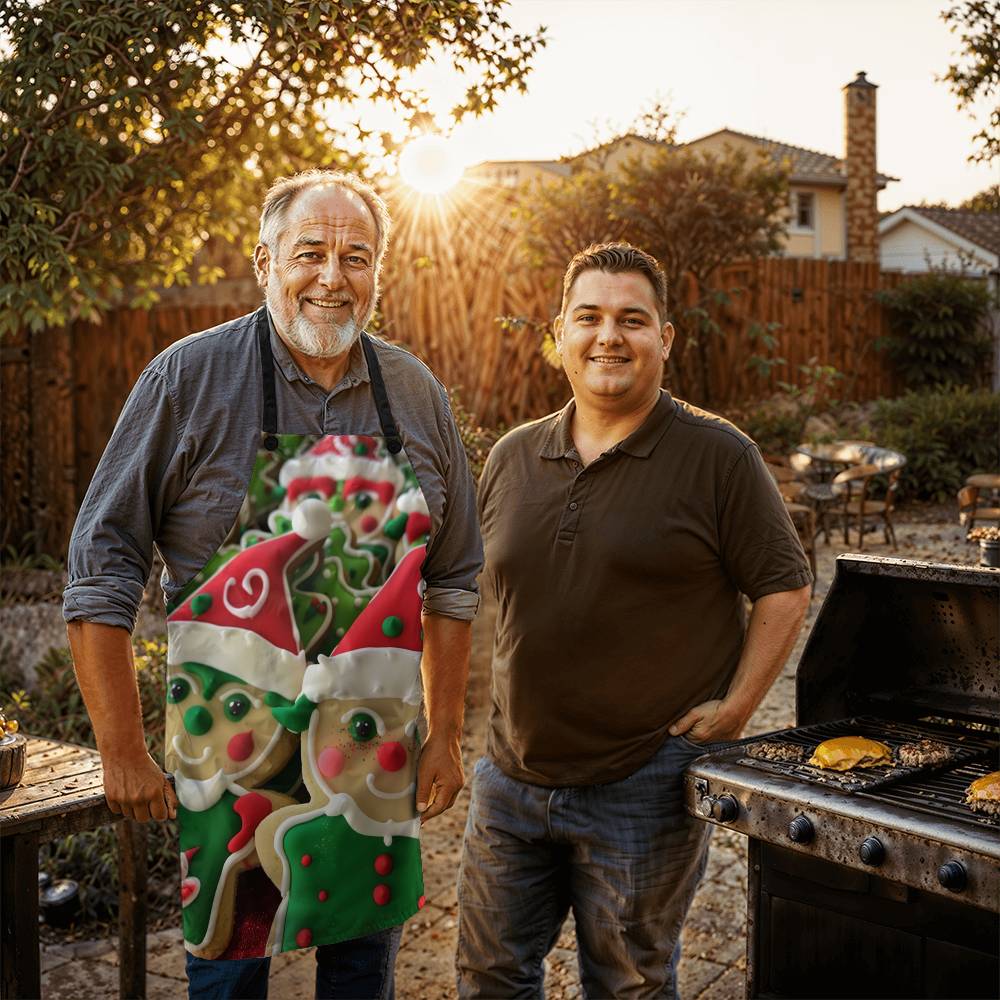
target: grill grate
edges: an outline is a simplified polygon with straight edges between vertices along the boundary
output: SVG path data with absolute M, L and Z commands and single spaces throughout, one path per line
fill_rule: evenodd
M 877 795 L 870 797 L 900 805 L 938 817 L 948 817 L 992 828 L 1000 828 L 1000 816 L 991 816 L 971 810 L 965 802 L 966 790 L 971 782 L 996 769 L 997 763 L 995 758 L 990 762 L 969 764 L 941 773 L 882 789 Z
M 956 765 L 968 763 L 996 751 L 997 742 L 987 734 L 980 734 L 957 728 L 917 722 L 907 723 L 870 716 L 860 716 L 773 733 L 741 742 L 746 743 L 774 739 L 813 748 L 820 742 L 840 736 L 862 736 L 883 742 L 895 751 L 901 744 L 930 738 L 953 748 L 953 755 L 948 761 L 919 767 L 883 766 L 844 772 L 826 770 L 805 764 L 764 760 L 743 755 L 738 763 L 757 769 L 814 783 L 836 787 L 849 793 L 868 792 L 888 787 L 918 776 L 925 777 L 944 769 L 954 769 Z

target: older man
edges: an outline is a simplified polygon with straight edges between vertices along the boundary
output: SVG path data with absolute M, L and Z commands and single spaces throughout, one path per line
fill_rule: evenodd
M 425 821 L 451 806 L 464 781 L 460 755 L 461 720 L 481 556 L 472 480 L 444 389 L 415 357 L 364 333 L 376 304 L 390 224 L 385 206 L 373 189 L 354 176 L 330 171 L 311 171 L 275 182 L 264 201 L 254 263 L 267 303 L 256 312 L 179 341 L 147 365 L 126 403 L 82 506 L 72 538 L 64 610 L 77 673 L 103 760 L 106 796 L 112 810 L 139 821 L 180 816 L 185 932 L 191 996 L 266 997 L 269 953 L 312 944 L 317 948 L 317 996 L 390 996 L 401 922 L 422 903 L 418 853 L 389 844 L 412 845 L 420 822 L 394 800 L 415 794 L 405 775 L 417 753 L 412 721 L 390 733 L 378 712 L 404 721 L 422 670 L 428 725 L 415 776 L 417 810 Z M 180 805 L 163 771 L 146 751 L 130 638 L 155 546 L 162 557 L 170 632 L 168 718 Z M 325 873 L 338 857 L 342 875 L 318 890 L 320 903 L 329 900 L 330 921 L 306 878 L 281 878 L 281 866 L 307 866 L 314 854 Z M 422 547 L 422 625 L 407 618 L 415 564 L 403 554 Z M 302 732 L 302 765 L 316 810 L 307 814 L 295 769 Z M 328 700 L 326 749 L 307 743 Z M 321 826 L 329 839 L 302 854 L 302 839 Z M 361 872 L 356 857 L 362 840 L 378 849 Z M 359 769 L 356 795 L 339 790 L 353 767 Z M 367 779 L 374 816 L 357 807 Z M 315 814 L 336 818 L 325 825 L 299 823 Z M 362 879 L 354 896 L 345 894 L 350 877 Z M 377 596 L 397 561 L 401 572 Z
M 476 766 L 459 885 L 458 991 L 462 997 L 535 997 L 542 993 L 542 963 L 570 909 L 574 913 L 582 986 L 587 997 L 674 996 L 675 952 L 683 920 L 704 863 L 708 831 L 683 809 L 681 779 L 685 767 L 714 743 L 737 737 L 780 670 L 792 646 L 809 600 L 810 574 L 793 528 L 754 443 L 732 425 L 661 390 L 663 367 L 672 343 L 664 275 L 653 257 L 627 244 L 594 245 L 570 261 L 554 337 L 574 397 L 561 411 L 510 432 L 493 449 L 481 479 L 479 500 L 489 582 L 498 600 L 488 752 Z M 754 602 L 747 629 L 742 595 Z

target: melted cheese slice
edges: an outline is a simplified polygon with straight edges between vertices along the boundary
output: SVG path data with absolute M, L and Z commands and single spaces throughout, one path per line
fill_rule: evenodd
M 808 764 L 827 769 L 845 771 L 858 767 L 870 767 L 891 764 L 891 748 L 881 742 L 858 736 L 847 736 L 828 740 L 817 746 Z
M 980 801 L 995 801 L 1000 802 L 1000 771 L 995 771 L 975 780 L 967 788 L 967 802 Z

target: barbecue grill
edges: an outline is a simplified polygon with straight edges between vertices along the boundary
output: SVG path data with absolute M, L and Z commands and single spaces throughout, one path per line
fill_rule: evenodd
M 731 743 L 696 760 L 685 776 L 686 806 L 693 815 L 749 836 L 747 983 L 748 997 L 1000 997 L 1000 817 L 973 812 L 963 799 L 971 781 L 1000 767 L 1000 569 L 853 555 L 838 557 L 834 580 L 804 649 L 797 671 L 797 728 Z M 919 767 L 886 766 L 834 772 L 807 765 L 749 757 L 748 744 L 772 739 L 813 748 L 823 740 L 846 735 L 871 737 L 894 748 L 926 737 L 949 747 L 948 760 Z

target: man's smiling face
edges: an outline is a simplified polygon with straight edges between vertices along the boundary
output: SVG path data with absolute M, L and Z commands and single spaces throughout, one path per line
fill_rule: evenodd
M 370 210 L 358 193 L 331 183 L 301 192 L 289 207 L 274 246 L 257 245 L 255 257 L 271 314 L 280 334 L 302 353 L 313 357 L 333 357 L 347 351 L 370 320 L 377 294 L 375 271 L 376 225 Z
M 582 402 L 625 413 L 650 401 L 661 383 L 662 371 L 673 337 L 672 325 L 661 322 L 655 293 L 649 280 L 640 272 L 613 273 L 592 269 L 581 273 L 569 291 L 564 314 L 557 319 L 555 326 L 556 343 L 578 405 Z

